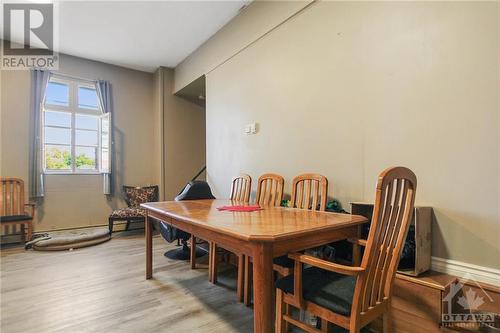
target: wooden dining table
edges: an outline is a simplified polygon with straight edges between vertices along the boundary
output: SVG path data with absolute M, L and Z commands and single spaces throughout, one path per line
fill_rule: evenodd
M 254 332 L 265 333 L 274 331 L 274 303 L 273 259 L 291 252 L 298 251 L 330 243 L 337 240 L 358 237 L 359 226 L 368 220 L 363 216 L 278 207 L 265 207 L 261 210 L 249 212 L 242 212 L 220 211 L 218 207 L 232 205 L 245 205 L 244 203 L 227 200 L 191 200 L 189 201 L 173 201 L 146 203 L 140 206 L 148 211 L 145 228 L 146 248 L 146 279 L 152 279 L 152 227 L 151 223 L 153 219 L 162 221 L 207 241 L 212 242 L 225 249 L 251 257 L 253 261 L 254 319 Z

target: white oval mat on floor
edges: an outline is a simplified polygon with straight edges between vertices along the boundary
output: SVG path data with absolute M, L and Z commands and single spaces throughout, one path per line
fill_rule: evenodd
M 85 247 L 98 244 L 109 240 L 111 237 L 107 228 L 99 228 L 97 229 L 82 229 L 65 231 L 49 233 L 47 237 L 41 237 L 28 243 L 30 244 L 34 250 L 47 251 L 52 251 L 73 249 Z

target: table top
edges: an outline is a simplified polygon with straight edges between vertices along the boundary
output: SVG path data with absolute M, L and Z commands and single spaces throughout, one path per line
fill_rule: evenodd
M 152 212 L 178 220 L 235 237 L 239 239 L 257 241 L 273 241 L 298 237 L 313 233 L 335 230 L 358 225 L 368 221 L 365 217 L 357 215 L 312 211 L 300 209 L 279 207 L 265 207 L 261 210 L 250 212 L 219 211 L 217 207 L 232 205 L 249 205 L 244 203 L 230 200 L 219 200 L 200 200 L 153 202 L 142 204 L 140 206 Z

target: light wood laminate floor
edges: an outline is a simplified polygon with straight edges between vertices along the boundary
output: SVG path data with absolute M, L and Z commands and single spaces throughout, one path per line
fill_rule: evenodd
M 1 250 L 1 333 L 32 332 L 239 332 L 253 332 L 253 310 L 237 302 L 231 270 L 227 270 L 219 279 L 220 285 L 213 285 L 208 282 L 206 264 L 195 270 L 191 270 L 188 262 L 171 260 L 164 257 L 163 252 L 176 246 L 167 243 L 158 236 L 154 236 L 154 280 L 145 280 L 145 264 L 144 237 L 141 232 L 115 234 L 109 242 L 95 246 L 72 251 L 52 252 L 27 251 L 19 247 Z

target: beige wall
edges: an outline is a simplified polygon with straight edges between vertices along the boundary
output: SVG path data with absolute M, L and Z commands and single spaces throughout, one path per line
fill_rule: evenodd
M 174 79 L 174 70 L 166 68 L 159 68 L 162 72 L 163 82 L 163 135 L 164 139 L 163 144 L 163 156 L 164 200 L 172 200 L 186 184 L 205 164 L 205 136 L 205 112 L 204 108 L 177 96 L 172 94 Z M 203 175 L 198 179 L 203 179 Z
M 252 3 L 243 10 L 238 16 L 223 27 L 203 45 L 201 46 L 175 68 L 175 79 L 173 91 L 177 92 L 196 79 L 205 74 L 213 70 L 224 61 L 243 49 L 268 32 L 286 20 L 292 15 L 309 4 L 311 0 L 303 1 L 261 1 Z
M 414 170 L 419 178 L 417 204 L 434 206 L 436 218 L 433 228 L 433 255 L 499 269 L 500 244 L 499 71 L 499 3 L 435 2 L 319 2 L 309 7 L 228 60 L 221 56 L 210 61 L 212 70 L 207 73 L 207 156 L 208 178 L 217 197 L 228 197 L 230 178 L 240 172 L 248 172 L 255 178 L 264 171 L 284 174 L 288 193 L 292 176 L 307 171 L 323 173 L 330 179 L 330 195 L 340 199 L 349 210 L 348 202 L 354 200 L 373 200 L 376 177 L 388 165 L 405 165 Z M 260 19 L 247 10 L 231 23 L 234 36 L 245 36 L 246 22 Z M 201 54 L 217 53 L 224 41 L 216 35 L 189 59 L 196 59 Z M 246 136 L 242 127 L 253 120 L 261 124 L 258 135 Z M 185 84 L 184 75 L 179 75 L 179 89 Z M 181 66 L 183 73 L 189 72 L 189 62 Z M 200 72 L 200 66 L 193 64 L 193 73 Z M 264 6 L 260 1 L 251 6 Z
M 121 185 L 126 184 L 134 185 L 159 184 L 159 163 L 157 151 L 159 151 L 158 126 L 154 127 L 158 120 L 157 111 L 154 106 L 154 82 L 152 74 L 127 69 L 74 57 L 61 55 L 59 73 L 91 79 L 103 79 L 111 81 L 113 98 L 113 111 L 116 159 L 114 172 L 115 180 L 115 196 L 109 201 L 102 193 L 102 177 L 98 175 L 47 175 L 45 179 L 46 187 L 46 195 L 42 205 L 38 208 L 39 218 L 35 225 L 35 230 L 43 230 L 67 228 L 92 225 L 107 224 L 107 217 L 113 208 L 126 205 L 120 198 Z M 1 71 L 1 175 L 28 179 L 30 76 L 28 71 Z

